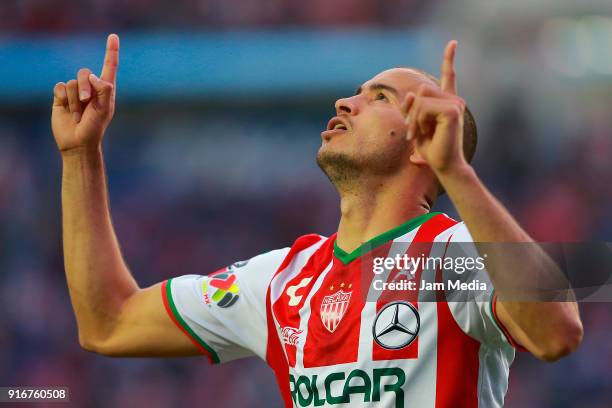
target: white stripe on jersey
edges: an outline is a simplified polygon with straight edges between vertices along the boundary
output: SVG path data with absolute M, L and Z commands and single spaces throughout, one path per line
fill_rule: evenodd
M 376 304 L 382 292 L 376 290 L 371 286 L 368 292 L 368 296 L 361 314 L 360 334 L 359 341 L 358 361 L 369 361 L 373 359 L 372 352 L 373 337 L 371 323 L 376 313 Z M 394 240 L 386 257 L 395 257 L 396 254 L 404 254 L 413 240 L 421 226 L 420 226 Z M 380 276 L 381 281 L 386 282 L 391 271 L 387 268 Z M 367 324 L 362 323 L 367 322 Z
M 436 400 L 438 336 L 438 318 L 437 303 L 425 298 L 426 292 L 419 291 L 419 297 L 418 308 L 421 320 L 427 324 L 421 324 L 419 335 L 418 352 L 419 358 L 414 360 L 409 364 L 404 365 L 407 379 L 408 389 L 405 395 L 405 403 L 416 407 L 435 408 Z M 441 244 L 447 241 L 442 233 L 434 238 L 429 257 L 443 257 L 445 246 Z M 431 283 L 435 282 L 436 268 L 424 268 L 421 273 L 421 279 Z M 420 361 L 417 371 L 417 361 Z

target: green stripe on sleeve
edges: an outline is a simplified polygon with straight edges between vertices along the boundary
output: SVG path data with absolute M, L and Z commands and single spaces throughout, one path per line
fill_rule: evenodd
M 172 278 L 168 279 L 166 287 L 166 292 L 168 303 L 173 314 L 176 319 L 184 330 L 204 349 L 210 354 L 212 362 L 216 364 L 220 362 L 219 356 L 217 354 L 203 339 L 201 339 L 185 321 L 180 314 L 176 306 L 172 296 L 171 283 L 172 285 Z

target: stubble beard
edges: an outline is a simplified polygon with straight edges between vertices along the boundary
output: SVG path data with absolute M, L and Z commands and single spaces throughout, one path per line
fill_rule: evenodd
M 316 158 L 317 164 L 335 187 L 339 191 L 352 190 L 352 188 L 362 173 L 364 165 L 357 160 L 344 153 L 330 152 L 323 152 L 319 151 Z
M 368 178 L 378 178 L 393 174 L 401 167 L 402 157 L 406 149 L 407 145 L 403 145 L 400 149 L 366 155 L 351 155 L 341 152 L 328 152 L 323 150 L 319 150 L 316 159 L 318 165 L 331 182 L 340 193 L 347 192 L 357 192 L 360 188 L 367 187 L 368 183 L 366 182 Z

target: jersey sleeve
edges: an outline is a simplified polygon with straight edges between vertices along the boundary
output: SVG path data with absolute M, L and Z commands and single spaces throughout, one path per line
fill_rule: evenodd
M 276 250 L 257 256 L 247 261 L 237 262 L 208 275 L 186 275 L 166 280 L 162 286 L 162 294 L 165 306 L 172 320 L 209 359 L 212 364 L 255 355 L 265 360 L 267 341 L 266 298 L 268 284 L 290 249 L 286 248 Z
M 484 259 L 475 246 L 471 235 L 465 223 L 461 222 L 451 229 L 445 259 L 452 259 L 454 267 L 450 270 L 445 268 L 446 293 L 449 306 L 455 320 L 465 333 L 481 342 L 495 347 L 504 346 L 511 346 L 519 349 L 523 349 L 513 338 L 498 318 L 496 311 L 496 298 L 494 288 L 484 264 Z M 465 284 L 472 284 L 468 289 L 456 289 L 452 291 L 448 291 L 449 281 L 459 281 Z M 472 259 L 469 266 L 466 263 L 466 259 Z

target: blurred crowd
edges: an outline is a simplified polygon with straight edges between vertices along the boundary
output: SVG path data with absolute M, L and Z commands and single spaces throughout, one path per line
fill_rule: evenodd
M 204 29 L 253 27 L 372 25 L 392 26 L 418 22 L 434 2 L 423 0 L 388 0 L 383 2 L 375 0 L 313 0 L 306 2 L 298 0 L 181 0 L 170 2 L 158 0 L 56 0 L 51 2 L 44 0 L 12 0 L 0 2 L 0 32 L 11 33 L 46 33 L 51 32 L 62 33 L 78 31 L 106 31 L 110 29 L 120 31 L 150 29 Z
M 279 117 L 274 106 L 235 110 L 195 106 L 173 109 L 121 107 L 108 134 L 105 148 L 114 221 L 126 260 L 142 287 L 173 276 L 191 273 L 201 274 L 275 248 L 290 245 L 298 235 L 313 232 L 332 234 L 338 221 L 337 196 L 314 162 L 320 131 L 330 114 L 330 106 L 284 106 L 295 115 Z M 262 407 L 281 406 L 273 376 L 263 363 L 253 359 L 212 367 L 204 358 L 182 359 L 112 359 L 91 354 L 80 349 L 63 273 L 61 247 L 60 188 L 60 162 L 48 125 L 48 110 L 25 110 L 0 114 L 0 267 L 2 271 L 0 301 L 5 313 L 0 315 L 0 385 L 69 385 L 74 406 L 148 406 L 161 407 L 212 402 L 228 407 Z M 516 106 L 501 105 L 494 121 L 484 130 L 474 164 L 481 176 L 536 238 L 551 241 L 610 240 L 612 191 L 600 182 L 612 178 L 610 137 L 603 130 L 611 123 L 587 123 L 578 141 L 555 146 L 556 159 L 548 157 L 552 146 L 537 147 L 538 136 Z M 612 321 L 609 305 L 592 303 L 582 305 L 586 336 L 579 352 L 553 366 L 536 361 L 528 354 L 519 354 L 511 373 L 507 407 L 605 407 L 612 399 L 610 380 L 612 349 L 608 334 Z M 446 198 L 436 208 L 454 214 Z

